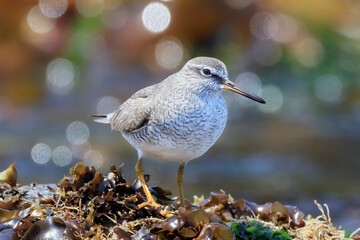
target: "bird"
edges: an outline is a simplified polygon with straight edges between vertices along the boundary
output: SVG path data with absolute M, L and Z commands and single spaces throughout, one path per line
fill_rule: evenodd
M 223 132 L 226 124 L 228 111 L 226 103 L 221 94 L 222 90 L 227 90 L 237 93 L 262 104 L 266 104 L 262 98 L 252 93 L 247 92 L 230 80 L 227 69 L 224 63 L 216 58 L 206 57 L 195 57 L 187 62 L 179 71 L 169 76 L 160 82 L 139 90 L 112 112 L 104 115 L 92 115 L 98 123 L 110 124 L 112 130 L 119 131 L 126 140 L 137 150 L 138 158 L 135 168 L 136 173 L 146 196 L 146 201 L 138 205 L 138 207 L 152 206 L 156 208 L 160 206 L 153 198 L 144 178 L 144 170 L 142 166 L 142 159 L 146 157 L 155 158 L 161 160 L 179 162 L 180 164 L 177 174 L 177 182 L 180 206 L 184 206 L 183 187 L 183 176 L 185 165 L 189 161 L 200 157 L 211 148 Z

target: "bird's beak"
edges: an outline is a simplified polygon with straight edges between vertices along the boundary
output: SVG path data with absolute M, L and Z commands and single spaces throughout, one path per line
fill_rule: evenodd
M 260 103 L 265 104 L 266 102 L 260 97 L 254 94 L 245 92 L 245 91 L 238 86 L 233 82 L 227 79 L 224 79 L 222 82 L 224 89 L 240 94 L 244 96 Z

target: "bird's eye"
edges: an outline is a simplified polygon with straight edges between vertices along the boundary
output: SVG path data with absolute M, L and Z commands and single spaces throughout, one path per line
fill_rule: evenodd
M 206 68 L 202 69 L 202 71 L 203 75 L 208 76 L 212 75 L 211 74 L 211 71 L 207 68 Z

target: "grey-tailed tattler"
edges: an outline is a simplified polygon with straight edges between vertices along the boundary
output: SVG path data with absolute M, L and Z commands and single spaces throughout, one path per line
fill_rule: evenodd
M 138 151 L 138 160 L 135 167 L 136 173 L 146 195 L 147 201 L 139 205 L 140 208 L 149 205 L 156 208 L 160 206 L 155 201 L 145 182 L 142 160 L 145 156 L 162 160 L 180 162 L 180 166 L 177 175 L 177 182 L 179 194 L 180 206 L 184 205 L 182 186 L 184 168 L 187 162 L 203 155 L 215 143 L 222 133 L 225 127 L 227 119 L 227 106 L 220 90 L 226 89 L 244 96 L 260 103 L 266 103 L 263 99 L 253 94 L 247 92 L 229 80 L 227 69 L 224 63 L 217 59 L 208 57 L 197 57 L 188 61 L 181 70 L 171 75 L 159 83 L 149 86 L 138 91 L 112 112 L 106 115 L 92 115 L 98 117 L 95 121 L 111 125 L 111 129 L 122 132 L 123 137 Z

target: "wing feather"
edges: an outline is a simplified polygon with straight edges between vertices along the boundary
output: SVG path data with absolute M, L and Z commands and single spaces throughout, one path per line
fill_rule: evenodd
M 149 98 L 154 92 L 159 84 L 154 85 L 150 86 L 140 90 L 133 95 L 126 101 L 115 110 L 110 120 L 109 118 L 112 129 L 117 131 L 132 132 L 137 130 L 144 126 L 148 123 L 150 117 L 152 104 L 148 104 Z

